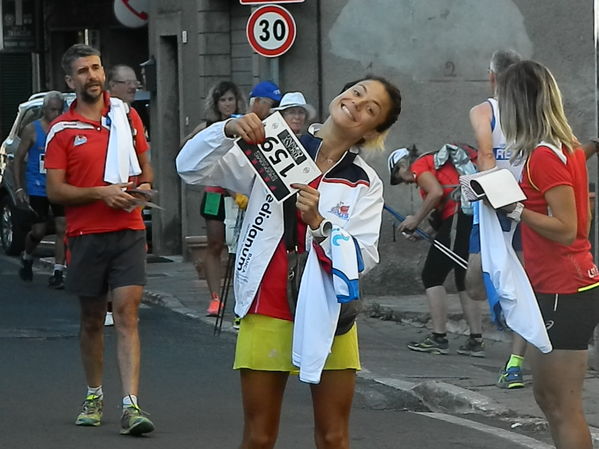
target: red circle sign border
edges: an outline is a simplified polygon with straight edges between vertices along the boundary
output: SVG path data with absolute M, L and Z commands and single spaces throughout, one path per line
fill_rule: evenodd
M 290 49 L 294 42 L 296 37 L 296 26 L 294 18 L 288 10 L 278 5 L 266 5 L 258 8 L 250 15 L 246 28 L 246 36 L 251 46 L 257 54 L 267 57 L 275 57 L 280 56 L 287 52 Z M 277 13 L 282 16 L 289 29 L 288 38 L 279 48 L 270 50 L 262 47 L 256 40 L 254 36 L 253 29 L 256 22 L 263 14 L 270 13 Z

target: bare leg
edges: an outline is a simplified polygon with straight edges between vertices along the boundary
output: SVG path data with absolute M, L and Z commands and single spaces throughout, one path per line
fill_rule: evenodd
M 57 217 L 55 220 L 55 228 L 56 240 L 55 244 L 54 253 L 55 263 L 63 265 L 65 264 L 65 249 L 64 236 L 65 232 L 66 222 L 64 217 Z
M 210 292 L 220 295 L 221 285 L 221 255 L 225 245 L 225 236 L 224 223 L 217 220 L 206 220 L 207 238 L 207 247 L 205 255 L 206 260 L 205 261 L 204 266 L 206 274 L 206 278 Z
M 274 447 L 278 433 L 283 396 L 289 374 L 285 372 L 257 371 L 246 369 L 241 369 L 240 374 L 244 413 L 244 425 L 243 440 L 239 449 L 270 449 Z
M 519 357 L 524 357 L 528 346 L 528 342 L 517 333 L 513 332 L 512 341 L 512 350 L 511 354 L 521 356 Z
M 482 334 L 482 313 L 481 302 L 472 300 L 465 291 L 459 292 L 461 306 L 465 316 L 467 322 L 470 329 L 471 334 Z
M 80 297 L 80 306 L 81 310 L 80 321 L 80 349 L 82 361 L 88 386 L 97 387 L 102 384 L 104 345 L 104 332 L 103 325 L 106 306 L 104 298 Z
M 337 370 L 333 371 L 323 371 L 320 384 L 311 385 L 314 412 L 315 428 L 315 440 L 317 449 L 349 449 L 349 421 L 355 386 L 356 375 L 355 370 Z
M 123 396 L 138 394 L 140 369 L 140 342 L 138 328 L 138 310 L 143 291 L 143 286 L 134 285 L 116 288 L 111 292 L 114 322 L 117 333 L 117 354 L 123 392 Z M 106 304 L 104 304 L 103 315 L 106 313 Z
M 447 319 L 447 298 L 446 291 L 444 286 L 436 286 L 425 289 L 426 295 L 431 315 L 432 326 L 435 333 L 446 333 Z
M 468 296 L 475 301 L 486 301 L 486 291 L 484 286 L 482 268 L 481 257 L 480 253 L 477 254 L 469 254 L 468 261 L 468 266 L 465 277 L 466 289 Z
M 32 254 L 39 243 L 42 240 L 46 233 L 46 223 L 36 223 L 32 225 L 30 232 L 27 235 L 25 241 L 25 252 L 30 255 Z
M 557 449 L 592 449 L 591 437 L 584 413 L 582 402 L 582 388 L 587 368 L 588 350 L 555 350 L 548 354 L 542 354 L 538 349 L 534 348 L 530 357 L 532 364 L 535 399 L 545 415 L 549 423 L 552 436 Z

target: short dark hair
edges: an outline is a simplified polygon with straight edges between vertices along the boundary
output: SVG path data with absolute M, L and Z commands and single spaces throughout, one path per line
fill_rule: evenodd
M 129 69 L 133 71 L 135 74 L 135 70 L 130 66 L 123 64 L 119 64 L 112 66 L 106 73 L 106 82 L 108 83 L 112 82 L 117 75 L 120 69 Z
M 62 58 L 61 65 L 66 75 L 70 75 L 72 71 L 72 63 L 77 59 L 82 57 L 95 56 L 101 57 L 100 51 L 90 46 L 83 44 L 74 44 L 66 50 Z
M 401 111 L 402 97 L 399 89 L 395 85 L 385 78 L 383 77 L 371 74 L 368 74 L 362 78 L 356 80 L 345 84 L 340 93 L 344 92 L 356 84 L 363 81 L 371 80 L 380 82 L 384 87 L 390 99 L 391 105 L 390 109 L 385 120 L 375 128 L 377 132 L 382 133 L 388 129 L 397 121 Z

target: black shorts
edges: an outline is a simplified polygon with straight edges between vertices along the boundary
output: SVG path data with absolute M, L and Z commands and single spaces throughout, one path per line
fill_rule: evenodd
M 116 288 L 135 285 L 145 285 L 146 281 L 145 267 L 146 263 L 146 242 L 144 230 L 123 230 L 114 232 L 95 234 L 87 234 L 68 238 L 68 249 L 70 257 L 66 282 L 66 289 L 82 297 L 99 297 Z
M 29 203 L 31 207 L 35 213 L 34 223 L 42 223 L 47 221 L 49 216 L 49 211 L 52 210 L 53 217 L 64 217 L 64 206 L 56 204 L 50 202 L 47 197 L 43 196 L 29 196 Z
M 587 291 L 571 294 L 550 294 L 536 293 L 537 300 L 545 323 L 550 340 L 554 349 L 569 350 L 586 350 L 594 329 L 599 322 L 599 288 L 594 288 Z
M 200 212 L 201 216 L 208 220 L 215 220 L 224 222 L 225 217 L 224 204 L 224 200 L 225 194 L 214 192 L 204 192 L 202 199 L 200 208 Z M 215 214 L 210 211 L 206 211 L 207 194 L 216 195 L 220 196 L 218 208 L 218 212 Z
M 422 272 L 422 279 L 425 289 L 443 285 L 449 273 L 453 268 L 456 287 L 458 291 L 465 291 L 465 275 L 466 271 L 455 263 L 450 258 L 431 244 Z M 472 216 L 463 214 L 460 209 L 456 214 L 442 221 L 440 226 L 437 231 L 436 240 L 443 244 L 448 248 L 452 248 L 454 252 L 466 260 L 468 257 L 468 250 L 469 240 L 472 224 Z M 451 245 L 451 231 L 454 217 L 457 217 L 456 231 L 453 243 L 453 248 Z

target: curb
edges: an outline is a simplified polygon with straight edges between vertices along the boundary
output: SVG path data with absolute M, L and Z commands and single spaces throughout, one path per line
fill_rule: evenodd
M 410 311 L 402 311 L 379 303 L 375 300 L 366 300 L 362 313 L 372 318 L 377 318 L 386 321 L 393 321 L 408 324 L 417 327 L 421 327 L 431 328 L 430 319 L 430 315 L 428 312 Z M 490 320 L 488 316 L 483 315 L 483 335 L 485 340 L 505 342 L 512 342 L 511 332 L 498 330 L 496 325 Z M 464 317 L 463 313 L 456 312 L 448 314 L 447 329 L 449 333 L 460 335 L 469 335 L 468 326 Z

